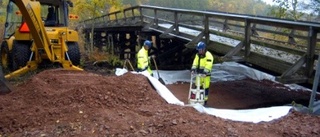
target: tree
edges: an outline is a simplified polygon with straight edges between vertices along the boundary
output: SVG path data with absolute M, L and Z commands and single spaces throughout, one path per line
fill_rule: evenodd
M 298 20 L 305 14 L 298 8 L 301 7 L 302 9 L 302 5 L 300 1 L 299 3 L 298 0 L 274 0 L 272 1 L 278 4 L 278 6 L 272 8 L 270 12 L 269 11 L 269 15 L 279 18 L 288 19 Z
M 89 19 L 93 19 L 102 15 L 108 13 L 108 9 L 111 7 L 120 7 L 121 3 L 121 1 L 119 0 L 76 0 L 75 3 L 75 8 L 73 9 L 76 14 L 80 15 L 80 18 L 83 20 Z M 93 22 L 91 30 L 90 43 L 90 48 L 89 48 L 92 53 L 93 50 L 93 46 L 94 48 L 93 42 L 93 38 L 94 32 L 95 22 Z
M 8 2 L 6 1 L 7 2 L 0 0 L 0 30 L 3 32 L 0 32 L 0 43 L 3 38 L 3 35 L 4 25 L 6 17 L 6 6 Z
M 320 21 L 320 0 L 310 0 L 310 3 L 306 3 L 305 1 L 304 6 L 304 7 L 310 11 L 311 15 L 316 15 L 316 20 L 319 21 Z

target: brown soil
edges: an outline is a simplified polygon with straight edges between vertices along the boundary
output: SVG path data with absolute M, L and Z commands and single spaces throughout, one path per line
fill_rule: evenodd
M 242 122 L 237 122 L 223 119 L 213 116 L 199 113 L 193 108 L 167 104 L 155 91 L 144 76 L 128 73 L 122 76 L 105 76 L 86 71 L 71 71 L 59 69 L 52 69 L 43 71 L 31 77 L 24 82 L 16 86 L 13 92 L 0 96 L 0 136 L 77 136 L 98 136 L 145 136 L 150 137 L 179 136 L 198 137 L 206 136 L 210 137 L 215 136 L 306 136 L 320 136 L 320 117 L 291 111 L 287 116 L 270 122 L 261 122 L 257 124 Z M 211 91 L 209 99 L 209 106 L 219 108 L 243 108 L 258 107 L 275 104 L 289 103 L 294 100 L 303 100 L 308 99 L 309 93 L 305 92 L 295 92 L 282 88 L 275 88 L 284 86 L 268 81 L 256 81 L 249 79 L 230 82 L 219 82 L 211 84 Z M 173 84 L 168 86 L 181 101 L 187 101 L 188 84 Z
M 309 102 L 310 96 L 311 91 L 296 90 L 292 90 L 288 87 L 284 86 L 283 84 L 277 83 L 267 80 L 257 81 L 249 78 L 247 79 L 224 82 L 218 82 L 210 84 L 209 94 L 208 107 L 230 109 L 242 109 L 257 108 L 274 106 L 278 106 L 289 105 L 293 102 L 307 106 Z M 188 103 L 189 83 L 179 82 L 171 85 L 167 85 L 167 87 L 177 98 L 185 103 Z M 319 100 L 320 96 L 317 96 Z

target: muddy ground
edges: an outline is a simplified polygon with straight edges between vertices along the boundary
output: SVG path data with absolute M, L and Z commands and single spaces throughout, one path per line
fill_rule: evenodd
M 303 114 L 292 110 L 288 115 L 276 120 L 270 122 L 250 123 L 232 121 L 201 113 L 190 107 L 179 106 L 166 103 L 157 93 L 149 83 L 145 76 L 128 73 L 122 76 L 113 76 L 114 71 L 102 66 L 100 67 L 86 67 L 84 71 L 71 71 L 60 69 L 51 69 L 45 70 L 31 76 L 22 82 L 14 85 L 14 91 L 8 94 L 0 96 L 0 136 L 45 136 L 49 137 L 58 136 L 63 136 L 67 137 L 74 136 L 81 137 L 94 136 L 98 137 L 107 136 L 134 136 L 159 137 L 184 136 L 188 137 L 237 136 L 251 137 L 262 136 L 302 136 L 313 137 L 320 136 L 320 117 L 315 115 Z M 250 79 L 243 80 L 212 83 L 210 88 L 209 107 L 239 109 L 260 107 L 289 104 L 293 101 L 300 103 L 308 102 L 310 94 L 308 91 L 292 91 L 282 85 L 269 81 L 257 81 Z M 166 85 L 180 100 L 187 102 L 188 83 L 174 83 L 176 84 Z

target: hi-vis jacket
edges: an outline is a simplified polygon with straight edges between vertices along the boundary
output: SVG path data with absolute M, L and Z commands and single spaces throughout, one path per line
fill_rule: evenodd
M 193 62 L 191 70 L 192 69 L 198 70 L 198 69 L 204 72 L 205 73 L 210 73 L 212 69 L 213 65 L 214 58 L 213 58 L 212 54 L 208 51 L 206 51 L 205 56 L 206 57 L 200 58 L 198 54 L 196 54 L 196 55 Z
M 200 58 L 198 54 L 196 54 L 196 55 L 193 62 L 191 70 L 192 69 L 193 69 L 198 73 L 203 73 L 208 75 L 203 79 L 201 81 L 205 83 L 205 88 L 209 88 L 210 84 L 210 75 L 213 65 L 214 58 L 213 58 L 212 54 L 208 51 L 206 51 L 205 56 L 206 57 Z M 200 72 L 197 72 L 198 71 Z
M 138 72 L 139 72 L 143 71 L 148 70 L 149 73 L 152 74 L 152 70 L 150 68 L 148 54 L 148 50 L 147 50 L 143 47 L 142 47 L 137 54 L 137 64 Z

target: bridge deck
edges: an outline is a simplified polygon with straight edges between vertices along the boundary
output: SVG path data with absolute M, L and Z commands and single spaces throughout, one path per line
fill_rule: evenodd
M 284 20 L 272 18 L 217 12 L 209 12 L 167 8 L 143 5 L 128 8 L 123 11 L 114 12 L 94 19 L 83 21 L 81 27 L 88 36 L 91 31 L 91 27 L 95 27 L 95 41 L 99 42 L 103 38 L 97 34 L 106 33 L 114 40 L 109 40 L 103 44 L 119 42 L 115 46 L 125 50 L 127 41 L 131 41 L 132 47 L 126 49 L 131 49 L 128 53 L 134 58 L 135 46 L 140 44 L 143 39 L 151 39 L 151 35 L 156 37 L 154 50 L 153 54 L 157 54 L 159 58 L 161 67 L 181 64 L 188 65 L 191 63 L 193 51 L 196 43 L 200 41 L 205 41 L 208 45 L 208 49 L 220 57 L 215 60 L 219 62 L 226 61 L 235 61 L 261 68 L 266 71 L 274 73 L 278 76 L 278 80 L 284 83 L 312 83 L 315 71 L 314 68 L 319 48 L 318 49 L 319 41 L 318 35 L 320 28 L 320 23 Z M 129 33 L 132 38 L 128 39 L 124 35 Z M 167 60 L 171 57 L 173 61 Z M 115 35 L 120 35 L 117 39 Z M 137 38 L 139 42 L 134 42 Z

